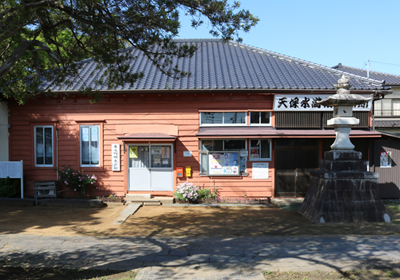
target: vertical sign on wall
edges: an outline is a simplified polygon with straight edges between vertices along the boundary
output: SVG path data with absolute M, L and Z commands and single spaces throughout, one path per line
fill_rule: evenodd
M 112 171 L 120 171 L 120 144 L 112 144 Z

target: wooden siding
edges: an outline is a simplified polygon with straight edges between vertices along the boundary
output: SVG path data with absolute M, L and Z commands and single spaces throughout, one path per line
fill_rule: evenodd
M 275 124 L 276 128 L 321 128 L 321 112 L 275 112 Z
M 327 125 L 327 121 L 333 117 L 333 112 L 275 112 L 275 128 L 311 128 L 315 129 L 324 128 L 332 128 Z M 364 112 L 354 111 L 352 115 L 360 120 L 360 124 L 353 127 L 360 128 L 369 128 L 369 112 Z
M 147 129 L 152 125 L 154 129 L 174 126 L 178 126 L 178 137 L 175 144 L 174 166 L 192 166 L 193 176 L 189 178 L 174 178 L 174 185 L 187 181 L 207 187 L 216 186 L 222 196 L 238 197 L 246 195 L 250 197 L 257 197 L 274 196 L 274 176 L 273 153 L 272 159 L 269 163 L 269 180 L 252 180 L 252 162 L 248 161 L 247 166 L 248 176 L 240 177 L 217 177 L 199 176 L 199 140 L 196 135 L 199 127 L 199 110 L 272 110 L 272 96 L 257 94 L 207 94 L 144 94 L 106 95 L 99 103 L 89 104 L 87 97 L 73 96 L 64 98 L 42 99 L 33 100 L 27 105 L 20 106 L 10 101 L 10 160 L 24 160 L 24 173 L 26 181 L 25 196 L 33 196 L 32 186 L 33 182 L 37 181 L 58 179 L 55 167 L 35 167 L 34 160 L 34 125 L 54 125 L 54 147 L 56 147 L 56 132 L 58 136 L 58 158 L 53 159 L 60 167 L 69 166 L 74 169 L 98 175 L 100 188 L 95 195 L 105 195 L 109 194 L 122 195 L 127 194 L 127 181 L 126 152 L 124 152 L 123 141 L 118 139 L 124 129 L 133 125 Z M 79 127 L 83 124 L 100 124 L 101 150 L 101 168 L 82 168 L 78 165 L 80 160 Z M 121 172 L 111 172 L 111 146 L 114 142 L 121 144 Z M 183 157 L 183 151 L 192 151 L 193 156 L 189 158 Z M 153 195 L 172 195 L 172 192 L 154 192 Z M 130 131 L 129 133 L 139 133 L 142 131 Z

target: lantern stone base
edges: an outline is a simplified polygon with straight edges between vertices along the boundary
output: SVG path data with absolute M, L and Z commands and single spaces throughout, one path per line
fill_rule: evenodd
M 299 212 L 316 223 L 355 222 L 392 222 L 380 197 L 377 180 L 380 174 L 373 172 L 367 172 L 367 162 L 361 159 L 361 152 L 345 150 L 335 150 L 324 153 L 325 159 L 320 161 L 320 170 L 310 170 L 311 179 L 310 186 L 303 202 L 299 210 Z

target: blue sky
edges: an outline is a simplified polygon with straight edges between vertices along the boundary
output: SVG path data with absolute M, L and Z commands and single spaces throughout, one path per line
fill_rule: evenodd
M 257 16 L 260 20 L 257 26 L 248 33 L 241 33 L 242 43 L 331 67 L 340 63 L 344 65 L 365 69 L 368 60 L 370 60 L 370 70 L 400 75 L 400 20 L 398 16 L 400 9 L 400 0 L 290 0 L 241 0 L 241 8 L 250 10 L 252 14 Z M 190 19 L 185 17 L 182 21 L 182 27 L 178 38 L 214 38 L 208 33 L 207 24 L 196 30 L 190 27 Z

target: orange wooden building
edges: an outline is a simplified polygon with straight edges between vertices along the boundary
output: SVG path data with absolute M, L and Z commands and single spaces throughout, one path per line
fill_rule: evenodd
M 22 106 L 9 100 L 9 160 L 23 160 L 26 181 L 25 196 L 32 196 L 34 181 L 57 180 L 57 167 L 69 166 L 73 169 L 95 174 L 98 178 L 100 187 L 96 195 L 139 193 L 172 196 L 177 183 L 189 182 L 209 188 L 215 186 L 222 197 L 246 197 L 304 196 L 308 183 L 308 170 L 318 168 L 318 161 L 333 142 L 334 131 L 325 126 L 327 120 L 332 116 L 332 109 L 319 107 L 316 101 L 335 93 L 334 85 L 344 72 L 235 42 L 224 43 L 219 40 L 177 40 L 178 44 L 196 44 L 199 48 L 193 57 L 176 60 L 181 69 L 191 72 L 191 76 L 176 81 L 164 75 L 137 50 L 130 50 L 137 59 L 132 62 L 132 72 L 142 71 L 146 76 L 132 86 L 109 89 L 91 84 L 98 71 L 93 60 L 83 61 L 80 77 L 72 81 L 72 85 L 52 88 L 59 95 L 54 98 L 37 98 Z M 380 134 L 371 130 L 370 102 L 366 107 L 356 109 L 356 115 L 360 120 L 360 125 L 352 131 L 351 137 L 367 159 L 372 145 L 370 139 L 379 138 Z M 368 95 L 385 90 L 381 82 L 348 73 L 353 92 Z M 78 93 L 83 83 L 101 91 L 104 96 L 100 102 L 90 104 L 88 98 Z

